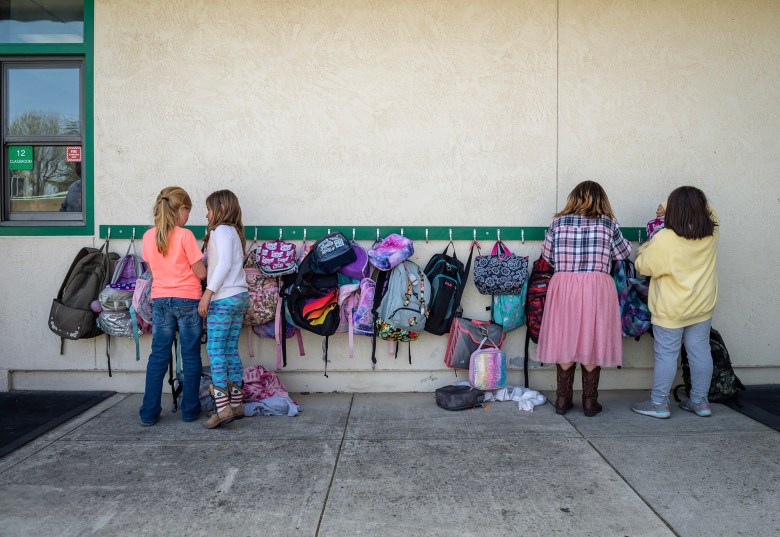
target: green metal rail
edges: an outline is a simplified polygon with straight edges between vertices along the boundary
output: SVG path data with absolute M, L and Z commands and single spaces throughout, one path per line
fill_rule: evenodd
M 476 239 L 480 241 L 510 240 L 515 241 L 543 241 L 547 227 L 523 227 L 513 226 L 509 227 L 463 226 L 412 226 L 408 227 L 394 226 L 321 226 L 245 226 L 246 239 L 268 240 L 281 238 L 293 242 L 305 239 L 310 242 L 318 239 L 331 232 L 340 231 L 348 238 L 356 240 L 370 241 L 383 238 L 392 233 L 397 233 L 416 241 L 444 241 L 451 240 L 460 241 Z M 107 238 L 110 230 L 110 239 L 129 239 L 134 236 L 139 239 L 150 225 L 99 225 L 99 238 Z M 629 240 L 643 242 L 646 238 L 646 230 L 642 227 L 621 227 L 624 236 Z M 186 226 L 199 238 L 203 237 L 206 230 L 205 226 Z

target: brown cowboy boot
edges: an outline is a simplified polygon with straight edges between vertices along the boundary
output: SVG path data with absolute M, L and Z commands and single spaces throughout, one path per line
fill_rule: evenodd
M 217 427 L 218 425 L 232 421 L 234 418 L 230 405 L 228 391 L 221 388 L 217 387 L 212 384 L 209 388 L 209 391 L 215 403 L 215 410 L 203 424 L 204 428 L 211 429 Z
M 569 369 L 564 369 L 558 364 L 556 364 L 557 378 L 557 382 L 556 399 L 554 405 L 556 414 L 564 415 L 567 411 L 573 407 L 573 386 L 576 367 L 573 364 Z
M 598 388 L 601 368 L 597 366 L 593 370 L 589 372 L 583 367 L 581 368 L 583 392 L 582 397 L 582 403 L 585 416 L 592 417 L 602 411 L 602 405 L 598 403 Z
M 229 383 L 228 386 L 229 397 L 231 410 L 235 419 L 240 419 L 244 417 L 243 395 L 244 396 L 242 388 L 233 383 Z

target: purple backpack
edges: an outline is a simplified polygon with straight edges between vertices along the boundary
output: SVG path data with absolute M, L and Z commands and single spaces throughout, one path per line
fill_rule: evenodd
M 354 342 L 353 338 L 354 334 L 369 336 L 373 335 L 373 321 L 372 310 L 375 287 L 375 282 L 369 278 L 363 278 L 362 281 L 339 286 L 340 323 L 337 332 L 348 333 L 349 340 L 349 357 L 352 358 L 354 354 Z
M 414 249 L 412 240 L 397 234 L 391 234 L 368 252 L 368 257 L 372 265 L 381 270 L 388 271 L 401 263 L 413 255 Z
M 354 241 L 352 241 L 352 249 L 355 254 L 356 259 L 346 265 L 341 267 L 338 272 L 353 279 L 358 280 L 370 277 L 371 267 L 368 261 L 368 256 L 366 251 L 358 244 Z

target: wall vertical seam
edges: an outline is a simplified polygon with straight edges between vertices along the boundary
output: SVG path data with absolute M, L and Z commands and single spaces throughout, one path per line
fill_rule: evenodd
M 560 0 L 556 0 L 556 144 L 555 157 L 556 161 L 555 170 L 555 212 L 559 211 L 559 159 L 560 155 L 559 151 L 560 147 L 559 143 L 560 131 L 560 120 L 559 111 L 560 107 L 559 100 L 560 96 L 559 89 L 560 80 L 559 82 L 560 54 L 559 50 L 560 32 Z

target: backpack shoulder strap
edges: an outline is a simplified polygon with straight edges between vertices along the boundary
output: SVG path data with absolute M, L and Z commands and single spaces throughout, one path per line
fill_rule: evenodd
M 372 310 L 372 317 L 375 324 L 378 314 L 378 310 L 381 303 L 385 284 L 387 279 L 388 271 L 379 271 L 376 282 Z M 376 363 L 376 344 L 377 334 L 376 325 L 374 328 L 372 338 L 372 352 L 371 357 L 372 365 L 372 369 L 375 369 Z

